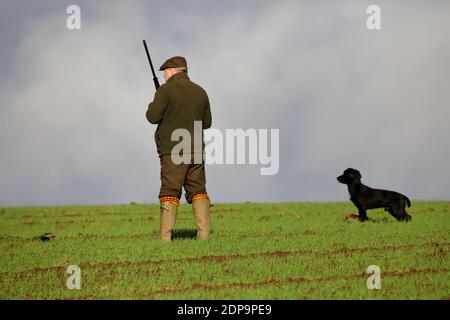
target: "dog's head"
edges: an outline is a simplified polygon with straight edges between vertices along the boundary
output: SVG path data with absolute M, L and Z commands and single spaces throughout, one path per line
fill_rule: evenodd
M 345 170 L 341 176 L 337 177 L 338 182 L 345 184 L 360 183 L 362 177 L 359 171 L 355 169 L 351 168 L 349 168 Z

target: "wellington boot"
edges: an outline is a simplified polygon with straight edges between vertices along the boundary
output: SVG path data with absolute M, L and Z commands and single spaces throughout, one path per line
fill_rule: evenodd
M 177 210 L 178 206 L 171 202 L 164 202 L 160 204 L 161 215 L 160 213 L 160 240 L 165 241 L 171 241 L 172 231 L 175 225 Z
M 206 240 L 209 238 L 210 234 L 211 223 L 210 214 L 210 203 L 209 199 L 201 198 L 192 200 L 192 205 L 198 230 L 197 233 L 197 239 Z

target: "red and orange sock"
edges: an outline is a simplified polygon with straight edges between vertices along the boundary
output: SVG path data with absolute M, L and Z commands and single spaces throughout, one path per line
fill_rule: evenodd
M 208 199 L 209 201 L 209 197 L 207 193 L 199 193 L 195 194 L 192 198 L 192 202 L 193 200 L 202 199 Z
M 180 204 L 180 200 L 176 197 L 170 196 L 164 196 L 159 199 L 160 200 L 160 204 L 164 203 L 165 202 L 170 202 L 178 206 Z

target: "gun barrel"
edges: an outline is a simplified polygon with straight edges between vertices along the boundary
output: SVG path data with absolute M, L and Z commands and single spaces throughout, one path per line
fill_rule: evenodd
M 154 83 L 156 89 L 158 89 L 160 85 L 157 77 L 156 76 L 152 62 L 150 56 L 148 48 L 145 40 L 143 40 L 143 42 L 146 53 L 151 69 L 153 75 L 153 79 Z

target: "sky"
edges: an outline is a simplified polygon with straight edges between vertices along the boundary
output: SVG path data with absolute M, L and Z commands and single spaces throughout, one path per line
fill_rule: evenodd
M 279 129 L 279 172 L 274 175 L 260 175 L 260 165 L 207 165 L 207 191 L 214 202 L 348 201 L 346 186 L 337 183 L 336 177 L 349 167 L 361 170 L 363 183 L 373 187 L 399 191 L 412 199 L 450 199 L 450 67 L 450 3 L 446 1 L 242 1 L 49 1 L 1 0 L 0 6 L 0 206 L 139 203 L 156 203 L 159 189 L 159 160 L 153 138 L 156 127 L 146 122 L 145 113 L 155 91 L 142 40 L 146 38 L 156 68 L 171 56 L 181 55 L 187 58 L 190 78 L 207 91 L 210 98 L 214 129 Z M 73 3 L 81 7 L 81 30 L 68 30 L 66 8 Z M 368 30 L 366 8 L 375 3 L 381 8 L 381 30 Z M 160 82 L 164 82 L 163 73 L 158 73 Z

